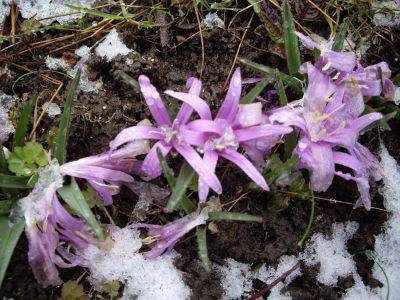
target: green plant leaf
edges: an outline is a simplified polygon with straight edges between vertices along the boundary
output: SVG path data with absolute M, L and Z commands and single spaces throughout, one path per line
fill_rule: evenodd
M 47 165 L 48 161 L 46 153 L 42 145 L 38 143 L 34 142 L 30 142 L 22 147 L 16 146 L 13 151 L 10 155 L 7 161 L 8 163 L 8 168 L 10 171 L 18 176 L 29 176 L 33 175 L 36 171 L 38 166 L 41 167 Z
M 291 88 L 296 95 L 302 95 L 303 86 L 301 80 L 295 77 L 291 76 L 290 76 L 275 69 L 256 63 L 246 59 L 239 58 L 239 62 L 248 67 L 249 67 L 255 71 L 262 74 L 266 77 L 267 80 L 273 80 L 276 78 L 276 74 L 278 71 L 280 75 L 283 82 Z
M 0 216 L 0 287 L 1 287 L 8 265 L 17 243 L 21 235 L 24 228 L 25 222 L 21 221 L 16 223 L 12 223 L 8 217 Z
M 347 19 L 345 19 L 340 26 L 338 34 L 337 34 L 333 44 L 332 46 L 332 50 L 338 52 L 342 51 L 343 49 L 344 43 L 347 33 L 349 27 L 349 23 Z
M 312 189 L 310 189 L 311 196 L 310 198 L 311 206 L 309 220 L 306 228 L 299 242 L 298 243 L 299 246 L 302 246 L 309 235 L 312 227 L 313 222 L 315 215 L 315 200 L 314 193 Z
M 4 200 L 0 201 L 0 216 L 2 216 L 9 215 L 9 214 L 11 210 L 12 205 L 12 201 L 10 200 Z
M 95 216 L 91 210 L 74 178 L 72 178 L 70 186 L 64 186 L 58 190 L 59 193 L 63 200 L 80 216 L 85 219 L 99 238 L 100 240 L 104 240 L 104 234 L 102 229 Z
M 259 14 L 261 12 L 261 8 L 258 0 L 246 0 L 248 1 L 250 5 L 252 5 L 253 8 L 256 14 Z
M 222 211 L 218 212 L 210 212 L 209 215 L 208 221 L 236 221 L 255 222 L 262 223 L 263 219 L 261 216 L 248 215 L 248 214 L 233 212 Z
M 31 118 L 33 107 L 34 107 L 37 100 L 37 96 L 33 95 L 28 101 L 25 105 L 23 109 L 19 118 L 18 124 L 17 124 L 13 142 L 13 149 L 15 149 L 15 147 L 20 147 L 24 146 L 25 142 L 25 138 L 28 128 L 29 122 Z
M 283 9 L 282 13 L 283 21 L 284 41 L 287 64 L 290 75 L 294 75 L 298 74 L 301 63 L 300 54 L 297 37 L 295 33 L 295 28 L 293 16 L 291 12 L 290 5 L 288 0 L 283 0 Z
M 196 231 L 198 246 L 199 256 L 202 262 L 204 267 L 207 271 L 211 269 L 211 263 L 208 256 L 207 244 L 206 235 L 206 231 L 207 229 L 205 225 L 202 225 L 197 227 L 197 233 Z
M 173 189 L 172 188 L 172 193 L 168 202 L 167 206 L 165 210 L 169 212 L 170 212 L 174 211 L 176 207 L 181 201 L 185 194 L 185 193 L 189 186 L 195 173 L 194 171 L 189 164 L 185 161 L 182 166 L 180 170 L 180 173 L 176 181 L 176 183 Z
M 84 13 L 94 16 L 102 17 L 103 18 L 107 20 L 125 20 L 125 18 L 126 17 L 117 15 L 105 13 L 100 11 L 86 8 L 76 6 L 68 4 L 66 4 L 64 5 L 74 10 Z M 130 14 L 129 14 L 132 18 L 134 16 Z
M 267 182 L 272 183 L 284 174 L 288 174 L 291 173 L 295 165 L 299 162 L 300 158 L 298 156 L 294 156 L 288 159 L 284 162 L 282 162 L 279 158 L 277 154 L 270 156 L 269 161 L 268 159 L 267 164 L 268 172 L 264 172 L 264 176 Z
M 245 96 L 244 96 L 240 99 L 240 103 L 243 104 L 248 104 L 254 102 L 254 101 L 260 94 L 270 82 L 271 81 L 265 80 L 264 80 L 256 84 Z
M 20 189 L 24 189 L 31 188 L 28 186 L 28 182 L 30 179 L 30 177 L 12 176 L 13 175 L 0 174 L 0 187 L 3 188 Z
M 5 157 L 4 149 L 2 145 L 0 145 L 0 172 L 3 172 L 4 173 L 8 171 L 8 166 L 7 161 Z
M 140 86 L 137 80 L 136 80 L 129 75 L 123 71 L 119 71 L 119 73 L 124 82 L 129 85 L 133 87 L 136 92 L 140 93 Z
M 72 108 L 74 96 L 76 92 L 79 83 L 81 71 L 79 69 L 75 77 L 72 82 L 67 94 L 66 101 L 63 113 L 61 119 L 56 141 L 54 156 L 58 161 L 60 165 L 65 163 L 68 132 L 70 125 L 70 119 Z

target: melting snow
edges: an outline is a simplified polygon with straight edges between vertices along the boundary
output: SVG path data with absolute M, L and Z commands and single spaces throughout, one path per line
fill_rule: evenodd
M 99 56 L 106 59 L 109 62 L 119 55 L 126 55 L 132 52 L 133 50 L 128 48 L 121 40 L 118 33 L 114 27 L 108 34 L 105 38 L 98 46 L 95 50 L 95 53 Z
M 92 6 L 96 0 L 16 0 L 20 11 L 23 18 L 27 19 L 34 18 L 42 23 L 42 24 L 47 25 L 51 24 L 53 21 L 57 21 L 61 24 L 65 24 L 77 19 L 82 18 L 83 14 L 64 5 L 67 4 L 72 5 L 83 8 L 88 8 Z
M 42 107 L 43 110 L 47 109 L 47 113 L 50 117 L 54 117 L 61 114 L 61 110 L 59 106 L 55 103 L 51 103 L 45 102 Z
M 90 48 L 84 45 L 79 48 L 75 50 L 75 54 L 80 57 L 80 60 L 76 63 L 74 67 L 70 66 L 69 62 L 61 58 L 55 58 L 47 56 L 46 60 L 46 65 L 49 69 L 54 70 L 61 70 L 66 71 L 69 76 L 74 77 L 79 69 L 81 70 L 81 74 L 79 86 L 80 89 L 85 92 L 98 92 L 102 87 L 103 83 L 101 77 L 95 81 L 91 81 L 88 76 L 89 71 L 88 69 L 87 62 L 90 60 L 91 56 Z
M 8 140 L 9 134 L 13 133 L 14 132 L 14 128 L 12 124 L 9 119 L 8 113 L 10 109 L 14 106 L 16 99 L 16 97 L 10 96 L 0 91 L 0 142 L 4 142 Z
M 92 245 L 85 250 L 84 256 L 88 260 L 91 273 L 89 280 L 100 291 L 103 284 L 116 280 L 124 283 L 125 287 L 123 293 L 122 299 L 134 299 L 143 300 L 147 299 L 158 300 L 172 299 L 177 300 L 189 299 L 190 291 L 183 281 L 181 272 L 176 269 L 173 264 L 175 255 L 165 255 L 152 260 L 147 260 L 138 252 L 142 245 L 138 230 L 127 228 L 114 230 L 111 234 L 113 242 L 112 248 L 106 251 L 100 249 Z
M 392 26 L 390 27 L 396 26 L 400 24 L 400 0 L 389 1 L 373 0 L 371 5 L 372 9 L 376 11 L 375 16 L 374 14 L 373 20 L 374 24 L 378 26 Z
M 0 24 L 3 24 L 4 18 L 8 16 L 10 12 L 10 6 L 11 0 L 0 0 Z
M 208 13 L 202 21 L 202 25 L 206 28 L 214 28 L 216 27 L 221 28 L 225 28 L 224 21 L 219 17 L 217 13 Z

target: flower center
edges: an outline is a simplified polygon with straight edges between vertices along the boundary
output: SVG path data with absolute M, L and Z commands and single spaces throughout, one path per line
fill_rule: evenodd
M 207 141 L 205 146 L 205 150 L 213 150 L 222 151 L 226 149 L 237 150 L 239 146 L 238 141 L 237 143 L 236 138 L 233 130 L 231 126 L 227 126 L 224 133 L 219 137 L 217 138 L 212 138 L 208 141 Z
M 176 119 L 175 119 L 171 127 L 167 125 L 164 125 L 160 127 L 161 131 L 165 136 L 164 141 L 168 144 L 169 144 L 175 140 L 179 142 L 179 144 L 182 140 L 182 139 L 179 133 L 179 121 Z

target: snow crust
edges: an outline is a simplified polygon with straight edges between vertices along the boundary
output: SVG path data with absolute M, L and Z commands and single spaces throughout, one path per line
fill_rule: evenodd
M 173 264 L 176 254 L 165 255 L 156 259 L 147 260 L 138 252 L 142 245 L 137 229 L 127 228 L 113 230 L 111 237 L 112 248 L 103 250 L 91 244 L 84 252 L 84 256 L 88 261 L 91 274 L 89 280 L 94 287 L 100 290 L 103 284 L 116 280 L 124 283 L 124 289 L 122 299 L 126 300 L 130 299 L 147 300 L 147 299 L 158 300 L 172 299 L 177 300 L 189 299 L 190 295 L 190 290 L 183 282 L 181 272 L 176 269 Z
M 3 24 L 4 18 L 5 18 L 9 15 L 10 11 L 10 6 L 11 0 L 0 0 L 0 24 Z
M 75 50 L 75 54 L 81 58 L 72 68 L 69 62 L 61 58 L 56 58 L 48 56 L 45 63 L 48 68 L 52 70 L 61 70 L 67 72 L 68 76 L 74 77 L 79 69 L 81 70 L 81 75 L 79 84 L 79 88 L 84 92 L 97 92 L 103 87 L 102 77 L 92 82 L 89 78 L 89 72 L 87 63 L 92 57 L 90 48 L 84 45 L 79 48 Z
M 373 20 L 374 24 L 378 26 L 388 26 L 392 27 L 396 26 L 400 24 L 400 1 L 398 0 L 391 1 L 373 0 L 371 5 L 372 9 L 376 11 L 375 16 L 374 14 Z
M 9 110 L 13 107 L 17 98 L 6 94 L 0 90 L 0 142 L 4 142 L 8 140 L 9 135 L 14 132 L 14 127 L 9 119 L 9 115 L 8 114 Z
M 95 53 L 99 56 L 105 59 L 109 62 L 111 61 L 119 55 L 126 55 L 132 52 L 133 50 L 128 48 L 121 40 L 118 33 L 116 29 L 114 27 L 107 35 L 103 41 L 99 44 L 95 50 Z
M 59 22 L 61 24 L 66 24 L 78 19 L 82 18 L 84 14 L 78 11 L 65 6 L 67 4 L 83 8 L 90 8 L 94 4 L 96 0 L 15 0 L 18 6 L 21 14 L 23 18 L 28 19 L 33 18 L 40 21 L 44 25 L 48 25 L 55 21 Z
M 202 21 L 202 25 L 206 28 L 214 28 L 216 27 L 221 28 L 225 28 L 224 21 L 219 17 L 217 13 L 210 13 L 212 12 L 208 13 Z
M 50 117 L 54 117 L 61 114 L 61 110 L 57 103 L 51 103 L 45 102 L 42 107 L 42 108 L 44 111 L 47 107 L 47 113 Z

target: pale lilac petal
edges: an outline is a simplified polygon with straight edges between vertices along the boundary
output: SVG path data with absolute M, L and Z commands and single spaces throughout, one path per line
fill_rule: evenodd
M 189 128 L 185 126 L 181 126 L 180 129 L 179 133 L 183 141 L 188 144 L 198 147 L 203 147 L 206 142 L 207 142 L 210 135 L 210 133 L 208 132 L 203 132 L 196 130 L 189 129 Z
M 248 159 L 242 155 L 235 151 L 227 149 L 223 151 L 219 152 L 219 155 L 232 162 L 235 164 L 241 169 L 258 185 L 263 189 L 269 192 L 269 188 L 264 178 L 260 173 Z
M 166 145 L 164 142 L 160 141 L 154 145 L 146 156 L 144 160 L 142 165 L 142 169 L 145 174 L 147 179 L 151 180 L 156 178 L 162 174 L 162 169 L 157 153 L 157 147 L 161 152 L 163 156 L 166 156 L 172 148 L 173 147 Z
M 394 101 L 395 97 L 395 91 L 396 89 L 393 83 L 390 79 L 385 78 L 383 81 L 383 88 L 384 96 L 389 100 Z
M 294 126 L 300 129 L 305 132 L 307 131 L 306 123 L 304 119 L 298 110 L 295 110 L 288 107 L 284 108 L 286 109 L 281 109 L 274 112 L 269 116 L 269 119 L 272 124 L 278 123 L 287 126 Z
M 363 96 L 360 90 L 356 88 L 350 88 L 352 89 L 347 89 L 346 93 L 343 99 L 345 104 L 345 109 L 351 118 L 355 118 L 362 114 L 362 113 L 365 109 L 364 97 Z
M 198 119 L 200 120 L 195 120 L 187 124 L 187 128 L 194 131 L 202 132 L 213 133 L 221 135 L 224 133 L 225 129 L 226 122 L 221 122 L 208 120 Z
M 351 155 L 343 152 L 334 151 L 333 154 L 333 159 L 335 164 L 339 164 L 355 171 L 355 174 L 361 174 L 363 171 L 363 166 L 360 161 Z
M 165 125 L 172 126 L 172 122 L 170 118 L 163 102 L 159 94 L 154 86 L 150 82 L 149 78 L 142 74 L 139 78 L 139 83 L 141 91 L 150 110 L 153 117 L 156 121 L 159 126 Z
M 234 127 L 242 127 L 242 128 L 256 125 L 260 125 L 263 121 L 262 104 L 261 102 L 256 102 L 254 103 L 239 105 L 239 107 L 238 112 L 236 116 L 236 120 L 234 122 Z
M 240 68 L 237 68 L 232 76 L 228 90 L 224 100 L 219 110 L 216 118 L 223 119 L 230 123 L 234 121 L 238 108 L 242 88 L 241 83 L 241 75 Z
M 79 166 L 69 166 L 63 165 L 62 168 L 63 173 L 70 176 L 91 180 L 119 181 L 122 182 L 132 182 L 133 180 L 132 176 L 129 175 L 124 172 L 109 169 L 96 166 L 86 166 L 83 168 Z
M 104 206 L 108 206 L 112 204 L 113 202 L 111 190 L 108 188 L 104 182 L 102 183 L 99 182 L 94 180 L 88 180 L 88 182 L 90 185 L 96 192 L 101 198 L 103 201 Z
M 203 158 L 204 164 L 210 167 L 210 168 L 214 173 L 215 171 L 218 159 L 218 154 L 214 151 L 205 151 Z M 209 191 L 209 187 L 204 181 L 201 177 L 199 177 L 198 184 L 198 191 L 199 199 L 200 203 L 206 202 Z
M 115 139 L 111 141 L 109 145 L 112 151 L 116 149 L 120 146 L 126 143 L 141 139 L 154 139 L 158 140 L 164 138 L 164 136 L 159 129 L 151 126 L 140 125 L 135 126 L 124 129 L 117 135 Z
M 345 129 L 338 130 L 332 134 L 327 134 L 321 139 L 325 142 L 331 143 L 333 145 L 341 146 L 343 147 L 350 148 L 354 147 L 355 144 L 357 139 L 357 133 L 350 129 L 345 128 Z
M 300 40 L 305 47 L 311 50 L 315 49 L 319 49 L 320 50 L 323 48 L 319 45 L 309 37 L 304 35 L 301 33 L 296 31 L 295 33 L 296 35 Z
M 323 192 L 327 190 L 332 183 L 333 178 L 335 169 L 334 166 L 333 155 L 332 151 L 330 147 L 325 145 L 320 145 L 316 143 L 311 143 L 310 146 L 311 153 L 310 154 L 313 161 L 313 165 L 311 167 L 312 172 L 311 179 L 311 183 L 313 190 L 319 192 Z
M 363 129 L 369 125 L 382 118 L 382 114 L 378 113 L 374 112 L 376 113 L 370 113 L 362 116 L 354 120 L 349 124 L 349 128 L 357 133 L 358 133 Z
M 354 148 L 350 149 L 350 152 L 357 157 L 357 159 L 363 163 L 366 170 L 367 174 L 371 177 L 376 181 L 377 181 L 381 180 L 383 175 L 383 171 L 382 167 L 377 158 L 369 149 L 357 142 Z
M 199 97 L 195 95 L 192 95 L 188 93 L 176 92 L 170 90 L 166 90 L 165 93 L 170 96 L 182 101 L 191 106 L 199 115 L 202 119 L 211 120 L 211 117 L 212 118 L 210 109 L 207 103 Z
M 289 127 L 285 126 L 275 125 L 265 124 L 267 125 L 262 125 L 250 127 L 248 128 L 235 130 L 235 134 L 237 142 L 244 142 L 260 138 L 277 136 L 275 135 L 281 136 L 287 134 L 293 131 L 293 129 Z
M 323 54 L 323 58 L 327 61 L 327 66 L 336 70 L 345 72 L 349 72 L 353 71 L 356 65 L 356 54 L 353 52 L 337 52 L 328 50 Z
M 187 145 L 181 145 L 175 142 L 174 147 L 185 159 L 204 181 L 204 182 L 218 194 L 222 193 L 222 186 L 214 172 L 211 170 L 210 166 L 205 165 L 202 159 L 199 155 L 194 149 Z
M 186 124 L 192 115 L 193 109 L 190 105 L 184 103 L 181 107 L 178 113 L 176 118 L 179 122 L 181 124 Z M 186 87 L 188 89 L 188 93 L 196 96 L 200 96 L 201 90 L 201 85 L 202 87 L 201 81 L 196 78 L 192 77 L 191 77 L 187 80 Z

